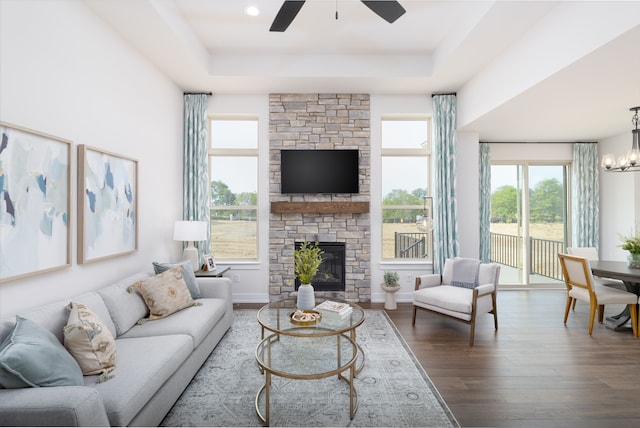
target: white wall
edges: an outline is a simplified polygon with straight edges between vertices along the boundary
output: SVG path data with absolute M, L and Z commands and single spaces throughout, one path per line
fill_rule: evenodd
M 172 241 L 173 222 L 182 217 L 182 92 L 78 1 L 48 1 L 2 1 L 0 19 L 0 120 L 72 141 L 72 206 L 70 217 L 72 256 L 72 266 L 55 272 L 0 284 L 0 317 L 9 316 L 26 307 L 61 299 L 96 288 L 146 267 L 151 270 L 151 261 L 176 260 L 180 252 L 180 244 Z M 139 163 L 139 197 L 138 202 L 139 252 L 85 265 L 77 265 L 76 222 L 77 147 L 80 143 L 138 159 Z
M 601 246 L 599 250 L 600 259 L 625 261 L 628 253 L 617 246 L 621 244 L 619 234 L 629 234 L 635 230 L 640 234 L 640 172 L 612 173 L 603 171 L 600 175 L 600 240 Z M 607 153 L 618 155 L 625 153 L 631 148 L 632 136 L 630 132 L 624 134 L 599 141 L 598 150 L 600 158 Z
M 479 258 L 479 180 L 479 139 L 477 134 L 457 132 L 456 137 L 456 193 L 459 243 L 459 257 Z

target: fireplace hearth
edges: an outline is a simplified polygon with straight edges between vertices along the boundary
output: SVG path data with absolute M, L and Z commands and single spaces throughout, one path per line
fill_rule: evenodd
M 345 291 L 345 242 L 319 242 L 317 246 L 325 252 L 322 254 L 323 262 L 319 267 L 318 272 L 311 282 L 315 291 Z M 301 282 L 296 278 L 295 285 L 295 290 L 297 290 Z M 299 249 L 303 242 L 295 242 L 295 248 Z

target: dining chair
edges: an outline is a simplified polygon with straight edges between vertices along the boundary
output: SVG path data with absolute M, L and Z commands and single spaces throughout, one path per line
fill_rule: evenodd
M 567 299 L 564 317 L 564 323 L 566 324 L 571 307 L 574 301 L 579 300 L 589 303 L 590 307 L 589 330 L 589 335 L 592 335 L 595 318 L 596 310 L 598 311 L 598 322 L 602 324 L 604 315 L 604 309 L 606 304 L 625 304 L 629 306 L 634 337 L 638 337 L 638 322 L 637 311 L 638 297 L 634 293 L 596 284 L 587 258 L 559 253 L 558 255 L 562 270 L 567 291 Z
M 567 254 L 586 258 L 590 261 L 598 261 L 599 259 L 598 251 L 596 247 L 567 247 Z M 594 276 L 594 280 L 597 285 L 602 285 L 607 286 L 616 287 L 623 290 L 626 289 L 623 282 L 618 280 L 598 277 L 599 276 Z M 571 308 L 575 309 L 576 302 L 575 299 Z
M 590 261 L 598 261 L 599 257 L 598 252 L 596 247 L 567 247 L 567 254 L 586 258 Z M 612 286 L 616 286 L 622 289 L 625 289 L 624 284 L 622 281 L 611 279 L 597 277 L 594 277 L 596 284 Z

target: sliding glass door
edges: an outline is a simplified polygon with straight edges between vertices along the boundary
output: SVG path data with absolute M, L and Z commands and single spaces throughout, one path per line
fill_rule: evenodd
M 569 178 L 567 164 L 539 164 L 523 162 L 524 163 L 493 164 L 491 171 L 491 260 L 502 265 L 500 283 L 507 285 L 562 285 L 562 279 L 556 254 L 565 250 L 570 228 L 568 222 L 568 198 Z

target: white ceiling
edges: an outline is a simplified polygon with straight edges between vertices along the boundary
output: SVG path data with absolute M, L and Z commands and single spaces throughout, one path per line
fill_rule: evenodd
M 308 93 L 337 92 L 384 94 L 424 94 L 458 92 L 459 127 L 465 131 L 478 132 L 483 141 L 595 141 L 631 130 L 631 107 L 640 105 L 640 1 L 450 1 L 400 0 L 407 13 L 390 25 L 357 0 L 308 0 L 285 33 L 267 31 L 283 0 L 85 0 L 91 8 L 185 91 L 210 91 L 217 94 L 304 92 Z M 245 6 L 256 5 L 261 14 L 254 18 L 245 14 Z

